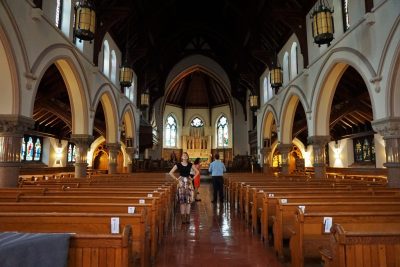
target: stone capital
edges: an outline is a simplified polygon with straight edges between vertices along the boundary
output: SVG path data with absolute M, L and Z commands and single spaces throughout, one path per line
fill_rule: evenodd
M 307 138 L 308 144 L 315 146 L 320 146 L 324 147 L 331 139 L 331 137 L 329 136 L 310 136 Z
M 291 144 L 282 144 L 282 143 L 277 146 L 277 147 L 280 153 L 283 154 L 288 154 L 292 149 L 293 145 Z
M 94 138 L 92 135 L 80 134 L 72 134 L 70 140 L 72 142 L 79 147 L 86 147 L 86 148 L 90 147 L 91 143 L 93 142 Z
M 383 138 L 384 139 L 400 138 L 400 117 L 390 117 L 392 118 L 387 118 L 375 120 L 371 122 L 371 124 L 374 130 L 380 134 Z
M 35 121 L 31 118 L 19 115 L 12 115 L 0 114 L 0 135 L 11 135 L 18 134 L 22 136 L 24 132 L 25 132 L 29 129 L 34 127 Z

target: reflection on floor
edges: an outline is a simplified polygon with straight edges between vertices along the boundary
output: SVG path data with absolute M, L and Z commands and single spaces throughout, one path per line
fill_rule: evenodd
M 182 224 L 178 213 L 161 246 L 155 264 L 156 267 L 188 266 L 193 267 L 211 267 L 215 266 L 222 267 L 255 267 L 259 266 L 278 267 L 284 267 L 278 261 L 271 249 L 264 246 L 258 235 L 252 235 L 250 230 L 244 224 L 240 219 L 234 210 L 228 203 L 211 204 L 212 191 L 212 187 L 210 183 L 202 183 L 200 189 L 200 194 L 201 202 L 197 202 L 192 205 L 190 224 Z

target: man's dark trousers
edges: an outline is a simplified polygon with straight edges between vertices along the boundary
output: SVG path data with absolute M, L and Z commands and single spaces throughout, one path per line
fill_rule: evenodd
M 223 202 L 224 198 L 223 189 L 223 176 L 212 176 L 213 192 L 213 203 L 216 203 L 217 201 L 217 196 L 219 192 L 219 201 L 222 202 Z

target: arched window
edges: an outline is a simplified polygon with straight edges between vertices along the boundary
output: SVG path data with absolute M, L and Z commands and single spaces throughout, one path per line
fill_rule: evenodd
M 21 161 L 36 162 L 40 162 L 42 158 L 42 146 L 43 142 L 41 137 L 27 135 L 22 138 L 21 145 L 21 151 L 20 153 Z
M 117 62 L 115 50 L 112 50 L 111 53 L 111 81 L 114 83 L 116 83 L 116 78 L 117 66 Z
M 265 103 L 269 100 L 268 89 L 268 85 L 269 83 L 268 78 L 266 75 L 263 80 L 263 103 Z
M 103 73 L 108 77 L 109 77 L 110 67 L 110 51 L 109 44 L 107 40 L 104 40 L 103 45 Z
M 291 68 L 290 76 L 293 78 L 297 76 L 298 72 L 298 50 L 297 52 L 298 47 L 296 42 L 295 41 L 292 45 L 291 49 L 290 60 L 290 70 Z
M 125 95 L 133 104 L 137 104 L 135 103 L 136 99 L 136 93 L 135 82 L 133 79 L 131 86 L 129 87 L 125 87 Z
M 289 56 L 288 52 L 285 52 L 283 59 L 283 84 L 286 85 L 288 84 L 290 79 L 289 70 Z
M 76 160 L 76 145 L 72 143 L 68 143 L 68 149 L 67 162 L 70 163 L 74 163 Z
M 165 138 L 166 142 L 165 143 L 167 147 L 176 147 L 177 131 L 177 126 L 176 119 L 171 115 L 169 115 L 166 120 L 165 131 Z
M 57 28 L 61 29 L 62 27 L 63 8 L 63 0 L 56 0 L 56 7 L 55 20 L 55 24 Z
M 217 143 L 218 147 L 222 147 L 224 148 L 228 146 L 229 140 L 228 122 L 226 117 L 223 114 L 219 119 L 217 123 Z

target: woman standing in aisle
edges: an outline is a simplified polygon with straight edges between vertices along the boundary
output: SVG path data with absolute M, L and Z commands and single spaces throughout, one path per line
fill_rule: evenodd
M 195 176 L 194 177 L 194 181 L 193 183 L 195 192 L 194 193 L 195 202 L 196 201 L 202 201 L 200 200 L 202 199 L 198 198 L 198 194 L 199 194 L 198 190 L 200 186 L 200 158 L 196 158 L 193 164 L 194 164 L 194 168 L 198 170 L 198 174 Z
M 189 161 L 189 156 L 187 152 L 183 152 L 181 157 L 182 161 L 180 163 L 176 163 L 169 173 L 169 175 L 175 179 L 178 183 L 177 191 L 178 193 L 178 201 L 180 205 L 180 211 L 182 223 L 190 223 L 190 211 L 191 203 L 193 202 L 194 198 L 192 179 L 190 177 L 190 171 L 193 170 L 196 177 L 200 172 L 195 168 L 193 166 Z M 177 169 L 179 173 L 179 178 L 177 178 L 174 173 Z

